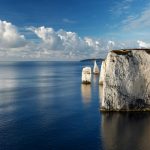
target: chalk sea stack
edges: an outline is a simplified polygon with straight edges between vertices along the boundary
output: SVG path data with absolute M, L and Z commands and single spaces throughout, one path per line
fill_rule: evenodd
M 113 50 L 109 52 L 106 58 L 102 63 L 100 77 L 99 81 L 101 93 L 101 111 L 150 111 L 150 49 L 124 49 L 122 50 Z
M 82 83 L 85 84 L 91 84 L 91 67 L 84 67 L 82 70 Z
M 99 68 L 96 62 L 96 59 L 94 62 L 93 73 L 95 74 L 99 74 Z

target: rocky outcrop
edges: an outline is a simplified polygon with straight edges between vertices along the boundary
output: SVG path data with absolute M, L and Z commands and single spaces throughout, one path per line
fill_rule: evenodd
M 96 62 L 96 59 L 94 62 L 93 73 L 95 74 L 99 74 L 99 68 Z
M 84 67 L 82 70 L 82 83 L 85 84 L 90 84 L 91 82 L 91 67 Z
M 104 111 L 145 111 L 150 110 L 150 50 L 148 49 L 129 49 L 127 50 L 114 50 L 108 53 L 106 60 L 102 62 L 100 77 L 99 83 L 101 84 L 100 89 L 102 94 L 101 97 L 101 110 Z

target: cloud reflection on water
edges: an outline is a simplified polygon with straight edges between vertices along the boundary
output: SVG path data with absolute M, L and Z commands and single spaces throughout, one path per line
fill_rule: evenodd
M 13 105 L 9 105 L 12 103 L 13 104 L 15 100 L 15 94 L 14 90 L 17 86 L 18 84 L 18 80 L 16 80 L 17 74 L 16 70 L 9 67 L 2 67 L 0 70 L 0 113 L 4 113 L 4 112 L 6 113 L 14 111 L 17 108 Z M 7 93 L 9 90 L 9 94 Z

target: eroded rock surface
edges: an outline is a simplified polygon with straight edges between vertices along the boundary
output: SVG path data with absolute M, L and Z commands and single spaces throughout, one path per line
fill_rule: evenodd
M 95 74 L 99 74 L 99 68 L 96 62 L 96 59 L 94 62 L 93 73 Z
M 90 84 L 91 82 L 91 67 L 84 67 L 82 70 L 82 83 L 85 84 Z
M 150 110 L 150 50 L 148 49 L 135 49 L 133 50 L 114 50 L 110 52 L 109 53 L 105 61 L 103 61 L 101 68 L 100 80 L 99 81 L 101 85 L 102 94 L 101 99 L 101 110 L 108 111 L 128 111 L 132 110 L 135 111 L 139 111 L 144 110 L 142 111 Z

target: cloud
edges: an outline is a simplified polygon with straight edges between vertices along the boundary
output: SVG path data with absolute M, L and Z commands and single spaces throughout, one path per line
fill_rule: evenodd
M 98 58 L 105 57 L 110 50 L 114 49 L 131 48 L 146 47 L 150 47 L 150 44 L 146 43 L 143 41 L 129 41 L 107 40 L 103 40 L 98 38 L 84 37 L 80 37 L 77 33 L 60 29 L 57 31 L 50 27 L 43 27 L 45 26 L 37 27 L 28 27 L 26 30 L 25 28 L 23 34 L 27 29 L 27 32 L 31 32 L 30 35 L 35 35 L 31 37 L 30 36 L 30 41 L 23 35 L 18 31 L 18 27 L 15 26 L 11 23 L 4 21 L 0 21 L 0 59 L 9 60 L 18 60 L 16 59 L 32 60 L 36 59 L 37 60 L 78 60 L 86 58 Z
M 137 43 L 139 44 L 139 48 L 150 48 L 150 43 L 148 43 L 138 40 Z
M 84 39 L 88 46 L 96 50 L 99 50 L 100 46 L 101 46 L 100 41 L 92 39 L 93 38 L 85 37 Z
M 16 27 L 9 22 L 5 21 L 1 21 L 0 19 L 0 49 L 12 48 L 16 48 L 25 46 L 26 44 L 26 40 L 24 36 L 24 35 L 19 34 Z
M 107 49 L 112 50 L 115 46 L 115 42 L 110 40 L 109 42 L 108 40 Z
M 111 14 L 118 16 L 122 16 L 123 14 L 127 14 L 130 12 L 128 11 L 131 7 L 132 3 L 134 0 L 123 0 L 119 1 L 115 1 L 114 4 L 110 10 Z
M 52 28 L 47 28 L 43 26 L 38 28 L 32 27 L 31 27 L 27 29 L 31 31 L 42 41 L 40 41 L 38 46 L 42 48 L 40 49 L 46 49 L 44 50 L 48 52 L 47 53 L 55 54 L 59 52 L 62 56 L 62 52 L 64 57 L 64 55 L 67 57 L 81 57 L 89 55 L 94 52 L 95 49 L 96 51 L 96 47 L 93 45 L 89 45 L 84 38 L 79 37 L 77 33 L 69 31 L 64 31 L 66 30 L 61 29 L 57 31 L 56 31 Z M 57 52 L 55 51 L 59 51 Z
M 122 21 L 122 25 L 124 30 L 144 30 L 148 28 L 149 28 L 150 24 L 150 14 L 149 16 L 150 12 L 150 4 L 148 5 L 138 14 L 134 15 L 130 15 L 125 19 Z
M 53 28 L 46 28 L 44 26 L 40 27 L 37 27 L 39 28 L 31 27 L 27 29 L 33 32 L 42 40 L 44 45 L 42 45 L 52 50 L 60 50 L 62 47 L 61 40 L 57 33 L 55 32 Z
M 69 18 L 65 18 L 62 20 L 64 23 L 73 24 L 78 23 L 74 20 L 68 19 Z
M 43 26 L 41 27 L 35 28 L 37 27 L 31 27 L 27 29 L 31 31 L 40 39 L 40 40 L 38 44 L 38 55 L 39 57 L 46 54 L 50 56 L 50 57 L 54 56 L 55 57 L 61 57 L 73 59 L 77 59 L 95 57 L 105 57 L 108 51 L 114 49 L 112 48 L 122 48 L 123 46 L 121 47 L 120 44 L 116 45 L 115 42 L 116 41 L 108 40 L 94 39 L 90 37 L 85 37 L 81 38 L 77 33 L 69 31 L 66 31 L 62 29 L 56 31 L 52 28 L 48 28 Z

